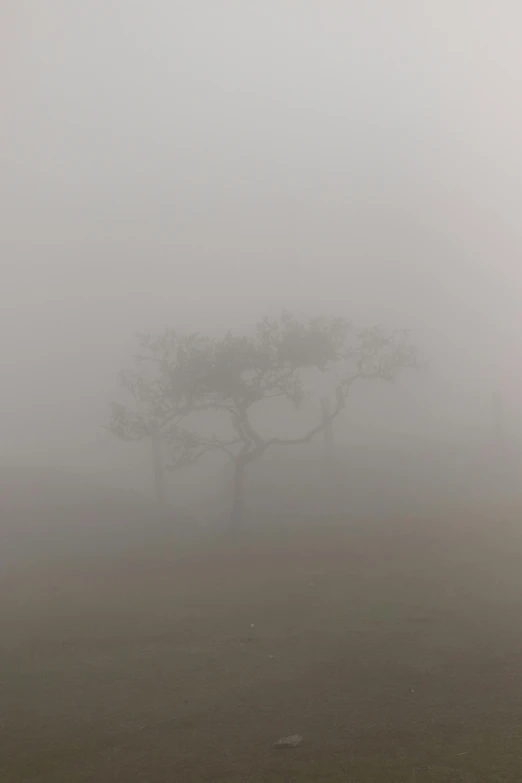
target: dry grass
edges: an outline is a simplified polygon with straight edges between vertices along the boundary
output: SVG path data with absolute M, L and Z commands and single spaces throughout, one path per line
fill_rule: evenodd
M 418 522 L 391 526 L 291 531 L 283 538 L 269 534 L 233 547 L 213 543 L 155 548 L 125 557 L 54 563 L 3 576 L 1 606 L 0 679 L 0 779 L 9 783 L 208 782 L 216 783 L 335 782 L 514 781 L 522 780 L 522 546 L 516 529 L 442 528 L 440 524 L 422 525 Z M 273 741 L 295 732 L 305 737 L 299 749 L 274 752 Z

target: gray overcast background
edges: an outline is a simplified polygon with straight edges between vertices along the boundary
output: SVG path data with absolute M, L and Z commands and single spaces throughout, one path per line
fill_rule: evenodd
M 502 388 L 515 418 L 522 384 L 522 285 L 520 208 L 522 203 L 521 6 L 517 0 L 189 0 L 5 0 L 0 11 L 2 60 L 1 231 L 0 341 L 2 356 L 0 461 L 69 466 L 126 476 L 134 459 L 101 429 L 107 404 L 116 391 L 115 373 L 128 358 L 134 332 L 167 324 L 205 331 L 243 326 L 260 315 L 285 307 L 307 314 L 342 314 L 359 321 L 411 327 L 432 365 L 429 373 L 387 397 L 386 416 L 368 416 L 388 430 L 430 432 L 477 426 L 493 388 Z

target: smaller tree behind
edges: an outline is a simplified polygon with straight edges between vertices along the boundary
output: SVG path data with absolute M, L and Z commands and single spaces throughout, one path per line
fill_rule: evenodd
M 129 440 L 140 439 L 150 434 L 152 424 L 163 432 L 173 467 L 195 462 L 210 451 L 221 451 L 232 461 L 234 468 L 232 530 L 238 530 L 243 522 L 245 474 L 248 467 L 272 447 L 306 444 L 341 414 L 350 388 L 355 381 L 365 379 L 394 380 L 401 371 L 417 365 L 416 348 L 408 341 L 406 332 L 386 332 L 380 327 L 357 329 L 343 319 L 322 319 L 300 320 L 285 312 L 280 319 L 262 319 L 251 334 L 239 336 L 228 333 L 221 339 L 215 340 L 197 334 L 181 335 L 169 328 L 157 336 L 141 335 L 134 368 L 120 373 L 121 384 L 132 394 L 133 404 L 129 406 L 114 404 L 109 429 L 119 437 Z M 251 415 L 255 407 L 273 398 L 285 398 L 297 407 L 304 400 L 303 370 L 308 367 L 331 373 L 335 390 L 335 402 L 327 416 L 320 416 L 298 437 L 265 437 L 256 429 Z M 202 434 L 194 425 L 194 418 L 206 411 L 219 411 L 228 421 L 228 436 Z

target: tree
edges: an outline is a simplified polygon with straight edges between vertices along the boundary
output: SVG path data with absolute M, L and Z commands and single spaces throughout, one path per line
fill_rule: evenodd
M 349 389 L 355 381 L 366 379 L 394 380 L 401 371 L 417 366 L 417 352 L 404 331 L 387 332 L 380 327 L 357 329 L 341 318 L 300 320 L 285 312 L 279 319 L 262 319 L 250 335 L 237 336 L 230 332 L 220 339 L 210 339 L 197 334 L 182 335 L 170 328 L 157 336 L 139 335 L 139 348 L 133 369 L 120 372 L 120 381 L 133 399 L 132 405 L 113 404 L 109 429 L 118 437 L 128 440 L 137 440 L 150 435 L 152 425 L 161 430 L 168 446 L 172 467 L 197 462 L 207 452 L 222 451 L 234 464 L 234 480 L 232 529 L 238 530 L 243 522 L 245 475 L 248 466 L 273 447 L 306 444 L 342 413 Z M 295 438 L 263 437 L 252 421 L 253 408 L 275 397 L 284 398 L 298 408 L 305 397 L 303 369 L 314 366 L 323 373 L 332 373 L 336 399 L 327 417 L 321 416 L 302 434 Z M 216 411 L 227 418 L 227 436 L 199 432 L 194 425 L 196 417 L 204 411 Z

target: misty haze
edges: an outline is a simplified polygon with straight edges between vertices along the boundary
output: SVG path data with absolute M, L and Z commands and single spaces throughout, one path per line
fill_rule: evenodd
M 1 197 L 2 201 L 0 523 L 0 780 L 9 783 L 168 783 L 501 782 L 522 780 L 522 283 L 520 206 L 522 202 L 521 9 L 509 0 L 323 2 L 280 0 L 89 0 L 6 1 L 0 13 L 3 35 Z

